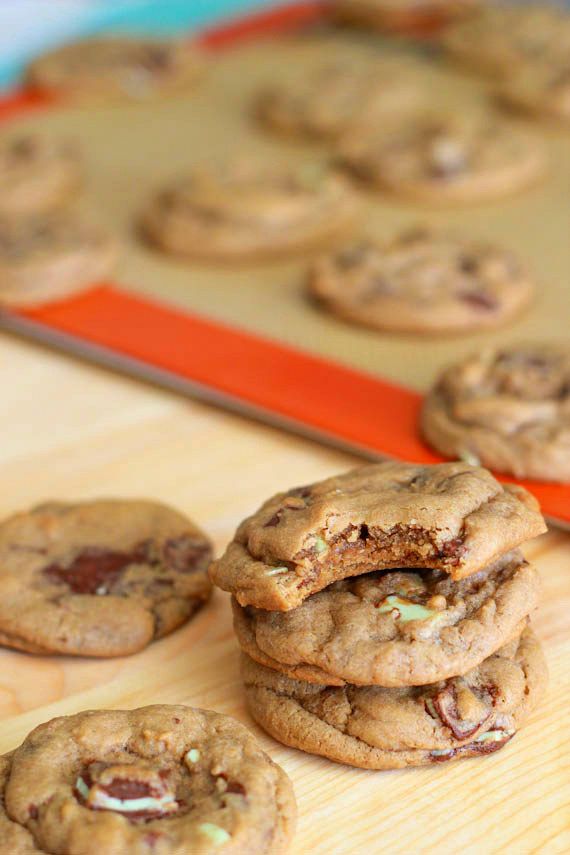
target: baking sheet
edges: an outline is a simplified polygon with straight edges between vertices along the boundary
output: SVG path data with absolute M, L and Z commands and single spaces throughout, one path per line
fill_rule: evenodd
M 58 108 L 21 118 L 14 125 L 75 138 L 85 151 L 87 182 L 84 204 L 118 235 L 126 248 L 117 279 L 125 287 L 342 362 L 398 381 L 420 390 L 429 385 L 440 366 L 472 350 L 522 339 L 567 338 L 570 313 L 570 256 L 569 225 L 570 156 L 569 137 L 551 132 L 540 134 L 551 155 L 550 173 L 546 181 L 503 201 L 458 209 L 434 210 L 398 203 L 378 195 L 366 194 L 365 231 L 390 236 L 398 228 L 424 222 L 491 239 L 515 249 L 532 268 L 539 283 L 536 304 L 517 321 L 496 331 L 433 340 L 407 335 L 384 334 L 351 326 L 319 311 L 304 296 L 306 257 L 291 262 L 244 266 L 238 269 L 182 263 L 152 251 L 136 238 L 136 216 L 154 190 L 195 164 L 233 156 L 285 157 L 299 162 L 328 158 L 327 148 L 286 141 L 262 131 L 251 118 L 252 97 L 266 81 L 298 76 L 332 56 L 394 53 L 393 49 L 370 45 L 360 37 L 323 35 L 318 37 L 272 39 L 227 51 L 217 57 L 202 88 L 183 98 L 118 108 Z M 435 106 L 476 109 L 485 97 L 485 87 L 473 79 L 422 62 L 418 73 Z

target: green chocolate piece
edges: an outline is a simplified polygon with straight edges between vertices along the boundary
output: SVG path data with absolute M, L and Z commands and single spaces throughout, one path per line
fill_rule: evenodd
M 419 620 L 426 620 L 434 618 L 440 613 L 395 595 L 389 595 L 377 607 L 380 613 L 390 613 L 394 611 L 399 613 L 393 617 L 402 623 Z
M 231 835 L 224 829 L 212 823 L 206 822 L 198 825 L 198 830 L 212 842 L 216 846 L 222 845 L 231 839 Z

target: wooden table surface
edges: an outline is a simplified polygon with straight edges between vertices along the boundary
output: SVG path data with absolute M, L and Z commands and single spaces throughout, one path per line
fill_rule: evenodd
M 293 781 L 299 805 L 299 824 L 292 853 L 359 855 L 363 853 L 561 853 L 570 851 L 570 698 L 568 629 L 570 609 L 570 535 L 555 530 L 527 547 L 528 556 L 537 561 L 544 583 L 544 600 L 534 624 L 545 645 L 551 676 L 549 693 L 529 724 L 505 750 L 486 758 L 399 772 L 364 772 L 287 749 L 262 734 L 245 711 L 238 673 L 238 651 L 232 635 L 228 597 L 220 592 L 191 625 L 134 657 L 104 662 L 31 656 L 0 650 L 0 711 L 3 717 L 0 751 L 10 750 L 40 721 L 86 708 L 131 707 L 148 703 L 182 702 L 236 715 L 256 732 L 270 755 L 286 769 Z M 0 386 L 2 390 L 2 441 L 0 445 L 0 513 L 7 514 L 47 498 L 70 499 L 98 496 L 142 496 L 170 502 L 189 514 L 208 531 L 221 551 L 239 520 L 275 490 L 326 476 L 355 464 L 355 459 L 71 360 L 7 337 L 0 339 Z

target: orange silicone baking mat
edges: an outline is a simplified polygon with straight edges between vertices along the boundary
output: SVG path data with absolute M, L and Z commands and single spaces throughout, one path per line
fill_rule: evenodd
M 354 32 L 311 27 L 287 35 L 276 30 L 315 21 L 320 4 L 295 5 L 208 34 L 202 41 L 216 50 L 202 86 L 182 97 L 127 106 L 72 106 L 21 92 L 6 97 L 0 107 L 7 134 L 26 128 L 77 139 L 85 153 L 86 187 L 81 202 L 120 237 L 124 254 L 114 282 L 102 284 L 77 297 L 25 313 L 2 313 L 1 326 L 211 401 L 370 456 L 391 456 L 420 461 L 437 460 L 417 435 L 417 417 L 422 394 L 443 365 L 471 351 L 519 340 L 567 338 L 570 313 L 570 258 L 568 198 L 570 161 L 567 137 L 549 130 L 540 130 L 550 158 L 550 173 L 543 182 L 511 199 L 454 210 L 421 209 L 379 196 L 364 195 L 363 231 L 388 235 L 401 227 L 425 222 L 496 240 L 518 251 L 535 272 L 540 288 L 533 308 L 512 325 L 490 333 L 431 339 L 407 335 L 387 335 L 349 325 L 320 312 L 304 295 L 307 257 L 235 268 L 181 263 L 154 252 L 137 238 L 136 216 L 154 189 L 196 163 L 247 153 L 248 157 L 285 157 L 300 162 L 321 162 L 331 157 L 327 148 L 283 140 L 260 130 L 251 113 L 254 94 L 269 81 L 300 77 L 331 57 L 375 56 L 396 53 L 435 103 L 459 110 L 479 110 L 488 97 L 483 84 L 433 60 L 434 47 L 389 43 Z M 570 486 L 529 484 L 551 519 L 570 524 Z

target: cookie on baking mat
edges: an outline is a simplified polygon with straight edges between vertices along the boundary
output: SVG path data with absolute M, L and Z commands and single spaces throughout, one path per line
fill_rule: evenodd
M 192 174 L 173 183 L 154 198 L 142 217 L 143 231 L 151 243 L 168 253 L 193 259 L 226 262 L 262 259 L 321 247 L 341 237 L 355 221 L 360 209 L 360 199 L 343 177 L 313 164 L 299 166 L 258 164 L 249 160 L 195 170 Z
M 393 59 L 364 64 L 349 61 L 331 63 L 319 67 L 300 80 L 276 84 L 262 91 L 256 100 L 256 113 L 264 125 L 284 135 L 320 139 L 333 139 L 345 132 L 354 124 L 379 121 L 383 118 L 416 106 L 421 101 L 422 93 L 419 84 L 410 74 L 406 64 Z
M 500 749 L 512 739 L 531 711 L 544 695 L 547 681 L 547 669 L 540 644 L 529 628 L 465 675 L 418 688 L 399 689 L 374 687 L 326 687 L 288 678 L 243 656 L 242 670 L 248 707 L 254 719 L 277 740 L 287 745 L 343 763 L 369 769 L 389 769 L 443 762 L 489 754 Z
M 0 218 L 0 305 L 31 306 L 67 297 L 80 292 L 106 278 L 114 267 L 118 253 L 116 242 L 99 226 L 83 218 L 75 212 L 49 214 L 19 219 Z
M 210 597 L 211 587 L 206 571 L 211 557 L 211 545 L 205 535 L 186 517 L 165 505 L 143 500 L 99 500 L 74 503 L 50 502 L 12 516 L 0 523 L 0 644 L 34 653 L 51 653 L 91 656 L 120 656 L 136 652 L 154 640 L 171 632 L 191 617 Z
M 68 99 L 90 102 L 94 101 L 141 100 L 185 91 L 194 86 L 203 69 L 203 62 L 198 53 L 188 42 L 166 39 L 136 37 L 106 36 L 67 44 L 39 57 L 28 66 L 25 82 L 33 89 L 53 93 Z
M 403 233 L 388 241 L 366 239 L 352 243 L 315 260 L 309 271 L 308 292 L 317 299 L 319 305 L 349 321 L 379 330 L 433 334 L 468 332 L 498 326 L 508 321 L 528 305 L 534 291 L 532 278 L 512 252 L 488 242 L 418 228 Z
M 421 417 L 422 432 L 429 443 L 446 456 L 477 460 L 495 470 L 512 474 L 516 477 L 565 483 L 570 482 L 570 349 L 564 345 L 538 343 L 507 346 L 494 350 L 481 351 L 447 368 L 439 378 L 425 400 Z
M 442 46 L 447 55 L 465 68 L 494 77 L 507 77 L 521 65 L 536 59 L 567 55 L 570 48 L 570 14 L 560 6 L 547 3 L 490 4 L 478 14 L 453 24 L 442 36 Z
M 45 214 L 59 208 L 73 197 L 81 182 L 81 164 L 78 152 L 70 142 L 51 140 L 39 134 L 20 134 L 16 136 L 5 136 L 0 139 L 0 218 L 18 218 Z
M 479 571 L 526 540 L 546 530 L 536 499 L 519 486 L 500 484 L 488 471 L 460 462 L 428 466 L 391 462 L 364 466 L 311 485 L 282 492 L 266 501 L 257 512 L 242 522 L 223 556 L 212 564 L 210 572 L 214 584 L 232 593 L 240 604 L 281 611 L 293 609 L 309 597 L 334 582 L 382 568 L 422 568 L 442 571 L 455 580 Z
M 463 118 L 422 114 L 384 125 L 350 132 L 339 142 L 339 157 L 342 164 L 366 185 L 407 200 L 435 205 L 467 204 L 492 200 L 515 193 L 534 183 L 544 174 L 545 156 L 540 142 L 529 132 L 498 118 L 490 117 Z
M 326 685 L 379 685 L 388 687 L 417 686 L 462 674 L 476 666 L 522 630 L 527 617 L 537 607 L 540 589 L 538 574 L 517 549 L 476 573 L 455 582 L 442 571 L 402 569 L 369 573 L 338 582 L 308 598 L 296 609 L 280 612 L 241 606 L 234 600 L 234 626 L 240 646 L 251 658 L 290 677 Z
M 45 852 L 99 855 L 125 852 L 162 855 L 250 853 L 254 855 L 279 855 L 285 851 L 294 831 L 296 810 L 293 789 L 288 777 L 262 750 L 244 726 L 227 716 L 179 705 L 155 705 L 129 711 L 91 711 L 52 720 L 36 728 L 12 754 L 0 759 L 0 843 L 7 841 L 16 848 L 1 850 L 12 855 Z
M 568 53 L 564 58 L 557 60 L 547 58 L 543 61 L 528 62 L 521 65 L 497 90 L 498 98 L 504 105 L 534 118 L 570 126 L 570 45 Z

